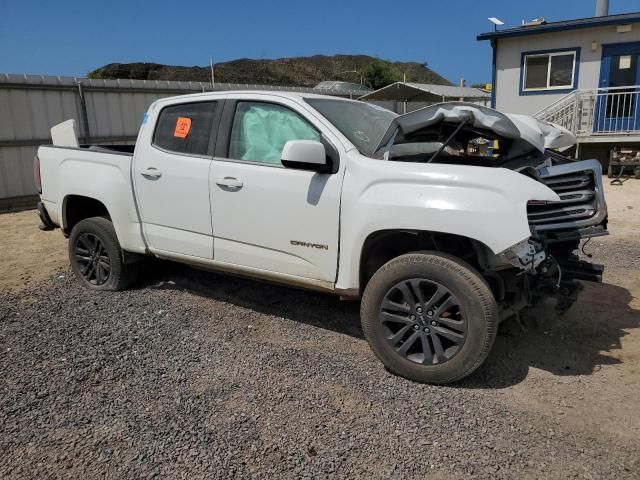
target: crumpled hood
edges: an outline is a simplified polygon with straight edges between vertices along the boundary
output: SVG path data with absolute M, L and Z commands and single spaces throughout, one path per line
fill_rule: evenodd
M 541 121 L 530 116 L 515 114 L 506 114 L 490 108 L 466 102 L 447 102 L 429 106 L 397 117 L 391 124 L 376 150 L 385 146 L 396 133 L 394 143 L 400 143 L 411 134 L 442 122 L 457 123 L 467 120 L 470 126 L 477 128 L 491 131 L 503 138 L 512 140 L 519 151 L 526 151 L 534 148 L 540 151 L 550 148 L 566 148 L 575 144 L 576 138 L 571 132 L 561 126 Z

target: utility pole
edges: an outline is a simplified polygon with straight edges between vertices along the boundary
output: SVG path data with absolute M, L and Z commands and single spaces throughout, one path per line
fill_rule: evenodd
M 213 74 L 213 58 L 212 56 L 210 61 L 211 67 L 211 89 L 214 90 L 215 90 L 216 86 L 216 78 Z

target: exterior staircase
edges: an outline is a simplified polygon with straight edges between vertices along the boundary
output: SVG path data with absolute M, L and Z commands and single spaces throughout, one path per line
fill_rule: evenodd
M 576 135 L 579 143 L 597 143 L 640 142 L 640 86 L 621 87 L 575 90 L 545 108 L 534 115 L 538 119 L 557 124 L 566 128 Z

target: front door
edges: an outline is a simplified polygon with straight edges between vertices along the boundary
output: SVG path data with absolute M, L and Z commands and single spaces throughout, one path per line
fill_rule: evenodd
M 209 174 L 213 153 L 212 133 L 218 102 L 210 101 L 172 105 L 163 108 L 159 114 L 151 145 L 141 150 L 145 153 L 134 158 L 134 179 L 144 234 L 150 249 L 156 253 L 168 255 L 176 254 L 209 259 L 213 258 L 213 235 L 211 221 L 209 186 Z
M 320 129 L 289 106 L 269 102 L 227 100 L 222 124 L 230 125 L 225 133 L 221 127 L 219 137 L 227 138 L 225 146 L 220 139 L 211 169 L 211 198 L 214 238 L 214 260 L 225 263 L 317 280 L 335 282 L 338 256 L 340 197 L 343 168 L 337 174 L 321 174 L 310 171 L 296 170 L 283 167 L 280 160 L 283 147 L 287 140 L 321 140 Z
M 594 131 L 599 133 L 634 131 L 640 129 L 640 89 L 638 85 L 640 81 L 640 43 L 636 42 L 603 46 L 599 90 L 596 98 Z

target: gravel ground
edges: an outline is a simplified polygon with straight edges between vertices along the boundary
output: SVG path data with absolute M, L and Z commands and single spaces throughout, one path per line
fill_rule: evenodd
M 518 353 L 520 340 L 500 337 L 495 354 L 477 374 L 456 386 L 440 387 L 421 385 L 387 374 L 369 350 L 358 326 L 358 303 L 174 266 L 153 266 L 145 283 L 134 290 L 96 295 L 81 288 L 69 273 L 23 292 L 0 294 L 0 387 L 0 478 L 148 478 L 304 477 L 359 478 L 447 478 L 452 477 L 495 478 L 530 477 L 637 478 L 640 467 L 640 447 L 636 438 L 613 437 L 603 432 L 572 428 L 558 412 L 535 413 L 501 395 L 498 388 L 518 382 L 518 371 L 505 361 Z
M 640 478 L 640 215 L 640 182 L 629 181 L 622 187 L 606 186 L 611 236 L 593 239 L 584 250 L 607 267 L 603 285 L 587 285 L 577 304 L 561 319 L 548 308 L 537 312 L 538 328 L 525 334 L 512 329 L 513 336 L 499 336 L 487 362 L 477 373 L 455 386 L 433 387 L 410 382 L 386 373 L 363 340 L 358 318 L 358 303 L 160 263 L 151 264 L 143 282 L 130 291 L 97 295 L 82 289 L 67 271 L 66 244 L 59 232 L 38 232 L 34 211 L 0 216 L 0 470 L 3 478 L 318 478 Z

